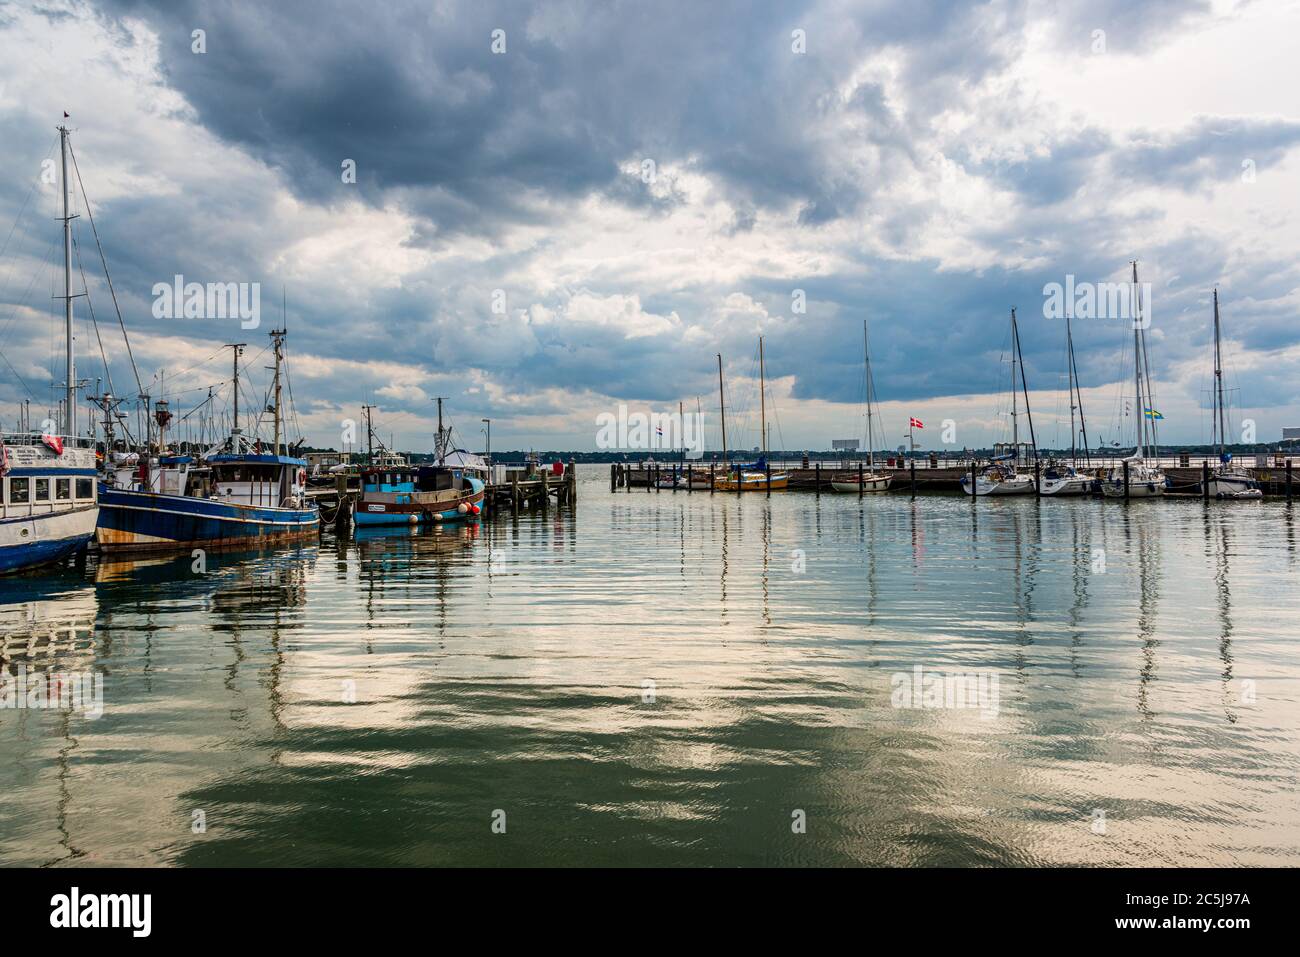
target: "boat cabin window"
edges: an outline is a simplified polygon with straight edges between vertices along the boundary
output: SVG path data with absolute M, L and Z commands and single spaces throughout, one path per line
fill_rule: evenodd
M 237 465 L 219 465 L 214 468 L 215 476 L 218 481 L 228 483 L 271 482 L 278 481 L 279 465 L 251 464 L 239 464 Z
M 9 493 L 8 502 L 17 504 L 29 502 L 29 479 L 25 478 L 13 478 L 9 480 Z
M 50 480 L 47 478 L 36 478 L 35 485 L 34 501 L 39 502 L 50 501 Z
M 63 501 L 71 500 L 71 479 L 63 478 L 55 479 L 56 500 Z
M 94 480 L 90 478 L 78 478 L 76 481 L 76 499 L 90 499 L 94 498 Z
M 454 488 L 453 477 L 451 471 L 440 469 L 423 471 L 419 472 L 417 488 L 420 491 L 440 491 Z

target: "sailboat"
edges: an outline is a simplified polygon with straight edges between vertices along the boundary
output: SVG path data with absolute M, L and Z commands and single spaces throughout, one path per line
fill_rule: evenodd
M 68 180 L 69 129 L 59 126 L 63 180 L 64 297 L 66 346 L 66 389 L 63 412 L 63 434 L 15 433 L 0 435 L 0 569 L 2 575 L 59 562 L 86 549 L 93 536 L 100 509 L 95 481 L 95 450 L 87 440 L 77 437 L 77 384 L 75 366 L 71 272 L 70 184 Z
M 354 508 L 354 521 L 357 527 L 391 525 L 438 524 L 477 519 L 481 513 L 485 492 L 485 483 L 475 460 L 462 450 L 451 448 L 451 428 L 443 426 L 442 401 L 439 397 L 434 465 L 387 464 L 381 460 L 363 470 L 361 478 L 361 490 Z
M 737 465 L 716 478 L 714 488 L 719 491 L 750 491 L 785 490 L 788 486 L 788 474 L 783 472 L 772 472 L 769 477 L 767 463 L 768 441 L 765 405 L 765 370 L 763 337 L 759 336 L 760 401 L 760 423 L 762 455 L 755 463 Z M 723 403 L 724 458 L 726 456 L 725 427 L 725 397 Z M 720 394 L 722 390 L 721 355 L 719 355 Z
M 1017 362 L 1020 367 L 1021 385 L 1023 389 L 1032 447 L 1036 457 L 1037 453 L 1021 351 L 1015 309 L 1011 310 L 1012 369 L 1011 386 L 1012 408 L 1012 451 L 1003 457 L 997 457 L 976 476 L 973 484 L 969 473 L 961 478 L 962 489 L 967 494 L 978 496 L 993 496 L 1027 494 L 1035 492 L 1035 481 L 1034 476 L 1018 471 L 1019 443 L 1016 374 Z
M 1093 476 L 1078 472 L 1078 459 L 1077 434 L 1075 428 L 1075 412 L 1078 411 L 1084 451 L 1086 457 L 1088 445 L 1081 393 L 1079 388 L 1073 346 L 1070 315 L 1066 315 L 1067 341 L 1067 374 L 1071 421 L 1071 463 L 1049 462 L 1042 473 L 1041 494 L 1049 496 L 1062 496 L 1091 494 L 1095 483 Z
M 1219 464 L 1210 475 L 1208 493 L 1217 499 L 1257 499 L 1263 497 L 1263 493 L 1251 474 L 1241 467 L 1233 464 L 1232 455 L 1225 450 L 1227 413 L 1224 399 L 1220 313 L 1216 288 L 1214 292 L 1214 403 L 1212 417 L 1213 444 L 1218 452 Z
M 859 475 L 851 472 L 838 474 L 832 477 L 831 486 L 834 491 L 854 493 L 867 492 L 882 492 L 888 489 L 892 478 L 890 474 L 876 472 L 874 466 L 874 446 L 873 413 L 874 384 L 871 373 L 869 352 L 867 323 L 864 319 L 863 326 L 864 358 L 867 428 L 867 469 Z
M 133 467 L 115 468 L 106 460 L 106 475 L 99 489 L 101 510 L 95 538 L 103 552 L 161 550 L 195 546 L 215 548 L 248 547 L 312 539 L 319 533 L 320 522 L 318 508 L 306 498 L 307 462 L 302 458 L 280 454 L 283 432 L 281 376 L 285 330 L 270 332 L 274 353 L 274 435 L 269 454 L 244 436 L 239 426 L 239 357 L 244 343 L 233 344 L 233 424 L 229 437 L 198 460 L 193 456 L 165 454 L 168 413 L 155 407 L 155 420 L 160 428 L 157 456 L 147 445 Z M 111 405 L 104 402 L 106 449 L 113 446 Z
M 1145 421 L 1148 416 L 1152 419 L 1152 443 L 1155 444 L 1155 425 L 1156 413 L 1150 391 L 1148 360 L 1140 317 L 1141 305 L 1136 260 L 1132 264 L 1132 277 L 1134 311 L 1134 346 L 1136 442 L 1134 454 L 1124 460 L 1127 466 L 1127 488 L 1124 466 L 1113 468 L 1102 487 L 1104 495 L 1111 498 L 1147 498 L 1163 496 L 1166 486 L 1165 475 L 1158 465 L 1146 463 L 1147 445 Z

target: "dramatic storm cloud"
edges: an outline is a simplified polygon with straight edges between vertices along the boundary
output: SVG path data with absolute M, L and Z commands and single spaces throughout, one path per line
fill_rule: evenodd
M 1000 439 L 1009 309 L 1017 307 L 1042 441 L 1067 443 L 1062 322 L 1044 317 L 1044 285 L 1126 281 L 1133 258 L 1151 289 L 1150 351 L 1166 441 L 1207 439 L 1210 298 L 1220 287 L 1236 416 L 1256 419 L 1262 441 L 1299 422 L 1300 117 L 1295 106 L 1297 9 L 1288 3 L 585 3 L 196 3 L 121 2 L 0 5 L 0 128 L 8 174 L 0 184 L 0 413 L 10 425 L 22 399 L 43 415 L 62 384 L 57 189 L 42 163 L 58 157 L 56 125 L 64 110 L 144 389 L 191 409 L 228 375 L 228 342 L 246 341 L 250 375 L 262 388 L 267 337 L 286 299 L 296 429 L 315 445 L 338 445 L 342 423 L 373 403 L 381 431 L 405 448 L 428 449 L 434 397 L 445 396 L 464 443 L 481 448 L 478 419 L 492 417 L 494 447 L 593 448 L 597 413 L 632 406 L 717 410 L 716 353 L 723 354 L 742 444 L 756 444 L 756 341 L 764 335 L 779 447 L 821 448 L 860 429 L 862 320 L 868 320 L 887 443 L 897 445 L 909 416 L 956 422 L 958 447 Z M 1093 435 L 1121 438 L 1131 327 L 1116 319 L 1079 319 L 1074 332 Z M 105 379 L 100 341 L 118 394 L 137 392 L 86 216 L 75 227 L 99 335 L 77 299 L 80 378 Z M 261 326 L 242 330 L 238 318 L 155 318 L 156 283 L 261 283 Z

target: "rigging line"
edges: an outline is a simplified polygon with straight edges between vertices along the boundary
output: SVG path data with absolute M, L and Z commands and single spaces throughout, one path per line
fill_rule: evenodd
M 45 274 L 39 269 L 34 269 L 32 279 L 21 300 L 15 301 L 8 317 L 5 321 L 3 329 L 0 329 L 0 346 L 4 345 L 8 338 L 8 334 L 19 309 L 25 306 L 36 283 Z M 40 261 L 41 267 L 47 267 L 53 259 L 55 249 L 58 244 L 58 240 L 50 240 L 45 255 Z
M 109 366 L 89 293 L 88 286 L 80 253 L 80 244 L 74 238 L 73 243 L 77 253 L 77 261 L 83 284 L 83 291 L 85 295 L 88 311 L 97 340 L 101 356 L 101 360 L 109 388 L 109 393 L 115 392 Z
M 126 346 L 139 394 L 145 394 L 140 378 L 113 285 L 108 269 L 106 258 L 98 235 L 93 216 L 80 174 L 74 150 L 70 141 L 68 147 L 69 154 L 72 158 L 78 184 L 81 190 L 85 211 L 100 255 L 106 278 L 107 283 Z
M 4 242 L 0 247 L 0 258 L 2 258 L 19 224 L 22 220 L 30 201 L 36 190 L 38 180 L 34 180 L 29 188 L 29 190 Z M 50 158 L 55 146 L 58 142 L 58 138 L 54 137 L 44 159 Z M 12 272 L 12 264 L 6 275 L 4 289 L 8 286 L 9 276 Z

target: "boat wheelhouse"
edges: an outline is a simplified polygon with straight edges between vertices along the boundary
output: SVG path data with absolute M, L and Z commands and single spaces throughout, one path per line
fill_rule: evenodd
M 361 490 L 355 506 L 354 521 L 359 526 L 397 525 L 450 522 L 476 519 L 481 513 L 485 487 L 483 480 L 468 474 L 460 467 L 429 465 L 383 467 L 377 466 L 362 471 Z
M 99 508 L 95 475 L 95 451 L 82 441 L 32 434 L 7 434 L 0 437 L 0 575 L 58 562 L 86 549 L 95 531 Z

